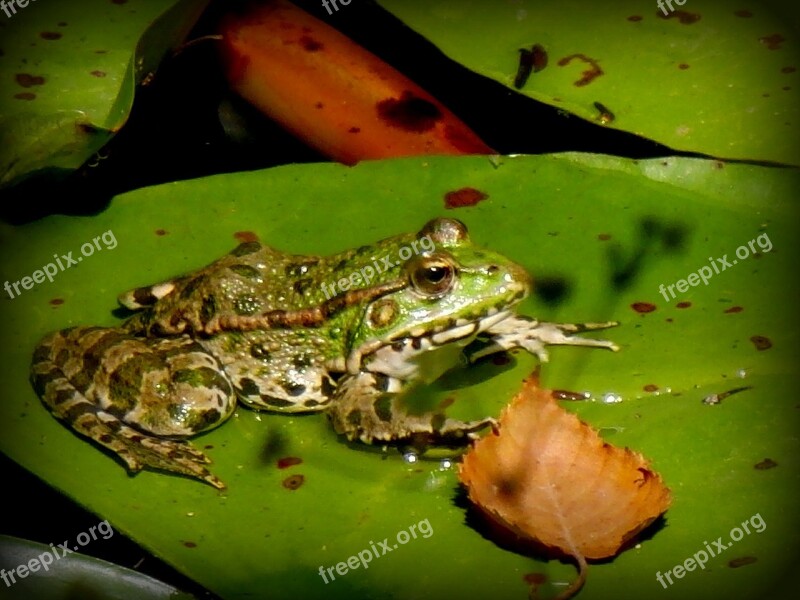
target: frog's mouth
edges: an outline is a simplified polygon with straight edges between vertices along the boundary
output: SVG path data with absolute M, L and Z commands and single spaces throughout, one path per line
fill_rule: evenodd
M 352 351 L 346 361 L 346 368 L 348 372 L 355 374 L 361 370 L 364 357 L 375 354 L 383 348 L 391 347 L 396 354 L 398 360 L 404 361 L 410 356 L 452 344 L 463 346 L 473 340 L 477 335 L 509 317 L 513 314 L 511 310 L 500 310 L 493 307 L 488 309 L 486 315 L 476 320 L 461 318 L 437 326 L 432 329 L 427 330 L 421 327 L 398 335 L 388 340 L 374 340 Z

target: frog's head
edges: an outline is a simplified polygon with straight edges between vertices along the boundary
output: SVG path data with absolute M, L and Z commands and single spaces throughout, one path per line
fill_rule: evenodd
M 398 340 L 428 338 L 435 347 L 453 343 L 465 344 L 477 334 L 510 315 L 509 309 L 528 295 L 531 285 L 530 277 L 524 269 L 500 254 L 473 245 L 464 224 L 456 219 L 439 218 L 429 221 L 416 235 L 416 240 L 428 242 L 425 251 L 399 264 L 397 279 L 392 290 L 373 299 L 365 305 L 359 324 L 352 338 L 351 351 L 347 359 L 347 369 L 352 372 L 357 371 L 363 357 Z

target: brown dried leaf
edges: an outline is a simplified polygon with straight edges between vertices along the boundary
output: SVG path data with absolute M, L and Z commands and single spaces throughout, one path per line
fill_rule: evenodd
M 558 405 L 549 391 L 538 388 L 538 377 L 534 375 L 527 379 L 522 389 L 501 415 L 499 432 L 487 436 L 477 442 L 464 458 L 459 474 L 461 482 L 468 488 L 470 500 L 497 522 L 519 535 L 574 556 L 583 569 L 583 558 L 600 559 L 615 555 L 625 543 L 651 523 L 668 508 L 671 498 L 659 475 L 651 470 L 642 455 L 604 443 L 597 432 Z

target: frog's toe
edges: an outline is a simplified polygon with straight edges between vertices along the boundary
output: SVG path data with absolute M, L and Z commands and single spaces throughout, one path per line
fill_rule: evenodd
M 205 466 L 212 461 L 204 454 L 185 441 L 169 440 L 148 436 L 123 425 L 123 429 L 119 432 L 127 442 L 126 447 L 128 456 L 140 465 L 137 471 L 144 467 L 176 473 L 202 480 L 219 489 L 225 489 L 225 484 L 208 470 Z
M 103 411 L 88 411 L 75 420 L 73 425 L 77 431 L 93 439 L 119 456 L 131 473 L 136 473 L 146 467 L 180 474 L 202 480 L 219 489 L 225 489 L 225 484 L 203 466 L 211 462 L 207 456 L 187 442 L 157 438 L 143 433 L 124 424 L 115 417 Z

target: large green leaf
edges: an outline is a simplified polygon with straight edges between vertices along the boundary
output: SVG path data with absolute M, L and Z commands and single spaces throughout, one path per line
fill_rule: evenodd
M 464 511 L 455 504 L 456 475 L 436 461 L 407 464 L 398 453 L 348 446 L 337 439 L 323 416 L 290 417 L 240 410 L 230 422 L 194 441 L 214 459 L 213 469 L 230 487 L 223 493 L 191 480 L 148 471 L 130 478 L 115 461 L 50 418 L 26 381 L 32 347 L 46 331 L 78 324 L 114 325 L 114 297 L 121 291 L 202 266 L 234 247 L 236 231 L 252 230 L 273 245 L 290 252 L 329 253 L 417 227 L 433 216 L 445 214 L 464 219 L 476 240 L 524 264 L 538 279 L 540 292 L 521 309 L 542 319 L 565 321 L 619 319 L 623 325 L 606 333 L 623 347 L 620 353 L 557 347 L 541 374 L 547 387 L 591 392 L 593 402 L 567 404 L 615 444 L 630 446 L 649 457 L 675 494 L 664 530 L 610 562 L 593 566 L 582 598 L 760 598 L 790 578 L 798 521 L 792 498 L 799 472 L 795 401 L 798 336 L 798 175 L 797 171 L 686 159 L 638 162 L 587 154 L 489 159 L 479 157 L 413 159 L 363 163 L 353 169 L 331 164 L 287 167 L 194 180 L 139 190 L 116 198 L 109 210 L 92 218 L 50 217 L 29 225 L 2 230 L 3 257 L 0 281 L 17 281 L 69 250 L 79 256 L 82 245 L 110 230 L 117 242 L 13 299 L 3 291 L 0 312 L 4 324 L 0 450 L 202 584 L 227 598 L 357 598 L 526 597 L 525 573 L 546 572 L 548 597 L 575 574 L 570 566 L 541 562 L 501 549 L 464 523 Z M 519 354 L 511 365 L 484 364 L 451 374 L 418 395 L 434 402 L 453 396 L 452 414 L 463 418 L 498 413 L 536 362 Z M 656 572 L 669 570 L 758 513 L 767 525 L 762 533 L 751 532 L 700 571 L 691 572 L 665 591 L 656 581 Z M 318 573 L 320 566 L 330 567 L 426 519 L 433 531 L 326 585 Z M 729 257 L 760 234 L 773 243 L 694 288 L 666 302 L 658 290 L 709 264 L 709 257 Z M 445 211 L 443 194 L 466 185 L 490 195 L 476 207 Z M 702 398 L 746 386 L 750 388 L 710 406 Z M 290 490 L 281 483 L 293 473 L 306 476 L 300 489 Z M 303 463 L 281 471 L 275 460 L 288 456 L 302 457 Z M 729 560 L 755 556 L 756 563 L 731 569 Z M 768 337 L 773 347 L 758 351 L 752 336 Z M 645 301 L 657 309 L 641 315 L 630 306 Z
M 787 0 L 730 3 L 697 0 L 681 5 L 672 0 L 660 11 L 655 1 L 619 0 L 612 2 L 587 2 L 583 0 L 559 0 L 497 3 L 480 0 L 379 0 L 381 4 L 438 47 L 451 58 L 477 72 L 512 87 L 522 49 L 540 43 L 550 56 L 547 68 L 531 76 L 521 93 L 593 121 L 601 116 L 594 102 L 604 105 L 617 117 L 609 126 L 639 134 L 680 150 L 703 153 L 713 156 L 800 164 L 800 146 L 798 132 L 800 101 L 797 3 Z M 579 53 L 596 61 L 603 74 L 584 85 L 577 85 L 591 65 L 577 58 L 562 67 L 558 62 Z
M 77 168 L 99 150 L 127 119 L 137 85 L 154 72 L 166 53 L 181 42 L 206 5 L 208 0 L 141 0 L 135 3 L 90 0 L 83 2 L 32 2 L 3 23 L 0 53 L 0 79 L 3 83 L 3 92 L 0 96 L 0 186 L 7 185 L 41 169 L 70 170 Z

